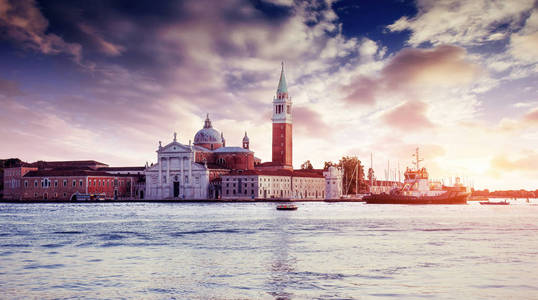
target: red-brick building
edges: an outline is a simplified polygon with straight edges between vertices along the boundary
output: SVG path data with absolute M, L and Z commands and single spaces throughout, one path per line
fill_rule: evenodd
M 20 166 L 12 168 L 5 169 L 4 182 L 8 184 L 3 197 L 9 200 L 57 200 L 61 201 L 76 200 L 78 195 L 95 195 L 100 199 L 132 199 L 137 197 L 135 186 L 143 175 L 139 174 L 114 174 L 101 170 L 109 166 L 95 161 L 57 161 L 53 162 L 39 161 L 34 163 L 27 163 L 21 162 Z

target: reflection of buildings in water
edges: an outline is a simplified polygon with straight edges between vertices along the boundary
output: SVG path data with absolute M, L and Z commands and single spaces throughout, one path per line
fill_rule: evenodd
M 290 299 L 293 297 L 293 293 L 287 291 L 289 286 L 294 284 L 292 275 L 296 270 L 295 268 L 297 260 L 295 256 L 289 254 L 289 245 L 294 242 L 290 240 L 292 233 L 288 232 L 286 227 L 288 224 L 289 212 L 275 211 L 277 215 L 275 222 L 278 226 L 275 230 L 275 237 L 272 246 L 273 255 L 269 267 L 270 275 L 268 279 L 268 293 L 278 299 Z

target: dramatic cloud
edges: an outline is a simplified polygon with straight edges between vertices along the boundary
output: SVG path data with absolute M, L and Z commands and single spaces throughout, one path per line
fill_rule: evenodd
M 293 113 L 293 120 L 294 128 L 297 134 L 306 135 L 313 138 L 326 139 L 329 134 L 330 136 L 330 128 L 327 124 L 323 122 L 322 116 L 315 111 L 307 107 L 295 107 Z
M 512 31 L 516 30 L 522 22 L 535 7 L 535 0 L 506 1 L 498 0 L 476 0 L 472 1 L 458 0 L 417 0 L 419 12 L 414 18 L 403 17 L 387 27 L 392 31 L 398 31 L 411 30 L 411 36 L 407 43 L 416 46 L 428 41 L 434 45 L 444 44 L 467 45 L 479 44 L 495 40 L 503 39 Z
M 390 93 L 410 91 L 412 92 L 419 91 L 426 89 L 432 89 L 446 88 L 469 85 L 480 73 L 480 68 L 475 64 L 466 59 L 466 50 L 460 47 L 446 45 L 442 45 L 431 49 L 422 49 L 408 48 L 401 51 L 384 66 L 378 78 L 370 78 L 363 76 L 359 76 L 349 85 L 344 88 L 344 90 L 350 92 L 346 99 L 349 103 L 361 103 L 372 104 L 379 95 Z
M 533 108 L 535 109 L 532 109 L 527 113 L 524 115 L 523 120 L 529 123 L 536 124 L 534 125 L 538 124 L 538 108 Z
M 95 29 L 88 25 L 84 24 L 79 24 L 79 28 L 90 37 L 92 41 L 96 44 L 99 50 L 103 53 L 110 56 L 116 56 L 121 55 L 121 53 L 125 51 L 125 48 L 119 45 L 114 44 L 105 40 L 101 35 L 97 33 Z
M 538 169 L 538 153 L 533 151 L 529 151 L 521 156 L 516 158 L 511 158 L 504 155 L 497 156 L 493 158 L 491 162 L 491 166 L 497 171 L 512 172 L 522 171 L 527 172 L 531 172 L 536 173 Z
M 348 20 L 362 18 L 361 12 L 353 16 L 354 5 L 337 9 L 335 1 L 248 0 L 214 1 L 165 1 L 132 3 L 123 1 L 94 2 L 81 0 L 31 1 L 0 1 L 1 68 L 0 91 L 0 133 L 8 139 L 1 149 L 0 157 L 18 156 L 24 160 L 51 159 L 95 159 L 115 165 L 142 165 L 146 160 L 154 161 L 157 141 L 169 142 L 175 130 L 186 144 L 202 126 L 205 114 L 209 113 L 216 129 L 223 132 L 230 147 L 239 145 L 246 129 L 256 156 L 266 161 L 271 157 L 271 109 L 283 60 L 294 110 L 294 162 L 296 166 L 308 159 L 318 166 L 328 160 L 337 161 L 342 155 L 358 154 L 363 161 L 374 151 L 374 167 L 379 175 L 388 161 L 409 165 L 414 148 L 420 147 L 433 177 L 467 174 L 477 177 L 478 187 L 517 185 L 523 187 L 535 186 L 533 178 L 522 180 L 516 176 L 505 182 L 492 177 L 487 172 L 493 158 L 504 154 L 507 144 L 517 152 L 536 145 L 536 48 L 537 14 L 530 1 L 417 1 L 417 10 L 392 13 L 388 4 L 390 19 L 372 20 L 373 31 Z M 501 145 L 485 151 L 484 145 Z
M 20 0 L 16 1 L 0 0 L 0 27 L 3 27 L 7 35 L 12 39 L 20 43 L 25 47 L 47 54 L 57 54 L 64 53 L 72 56 L 74 60 L 80 63 L 82 56 L 82 47 L 76 43 L 68 43 L 56 34 L 46 33 L 48 22 L 41 13 L 33 0 Z
M 382 116 L 382 120 L 388 125 L 396 129 L 401 130 L 410 130 L 417 131 L 431 129 L 434 125 L 426 116 L 428 106 L 424 103 L 419 101 L 409 101 L 397 106 L 393 109 L 389 111 Z

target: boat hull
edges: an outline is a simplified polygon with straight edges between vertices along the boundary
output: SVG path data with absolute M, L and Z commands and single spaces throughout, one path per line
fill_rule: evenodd
M 422 205 L 429 204 L 436 205 L 434 204 L 442 205 L 467 204 L 467 201 L 471 193 L 465 192 L 460 192 L 450 191 L 438 196 L 426 196 L 418 197 L 414 196 L 392 195 L 385 194 L 373 195 L 366 196 L 362 199 L 368 204 L 413 204 Z

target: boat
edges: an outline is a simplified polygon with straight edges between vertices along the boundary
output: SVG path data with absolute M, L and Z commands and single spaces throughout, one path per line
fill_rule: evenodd
M 430 182 L 426 168 L 420 168 L 419 163 L 423 160 L 419 158 L 419 147 L 414 155 L 416 159 L 414 162 L 416 169 L 407 168 L 404 174 L 404 183 L 402 188 L 395 188 L 388 193 L 378 194 L 371 194 L 362 198 L 368 204 L 458 204 L 466 204 L 471 193 L 460 183 L 459 178 L 456 178 L 456 183 L 453 187 L 445 186 L 438 182 Z
M 297 210 L 297 206 L 292 204 L 281 204 L 276 207 L 277 210 Z
M 505 199 L 504 201 L 496 202 L 492 202 L 488 201 L 480 202 L 481 205 L 510 205 L 510 202 L 507 202 Z

